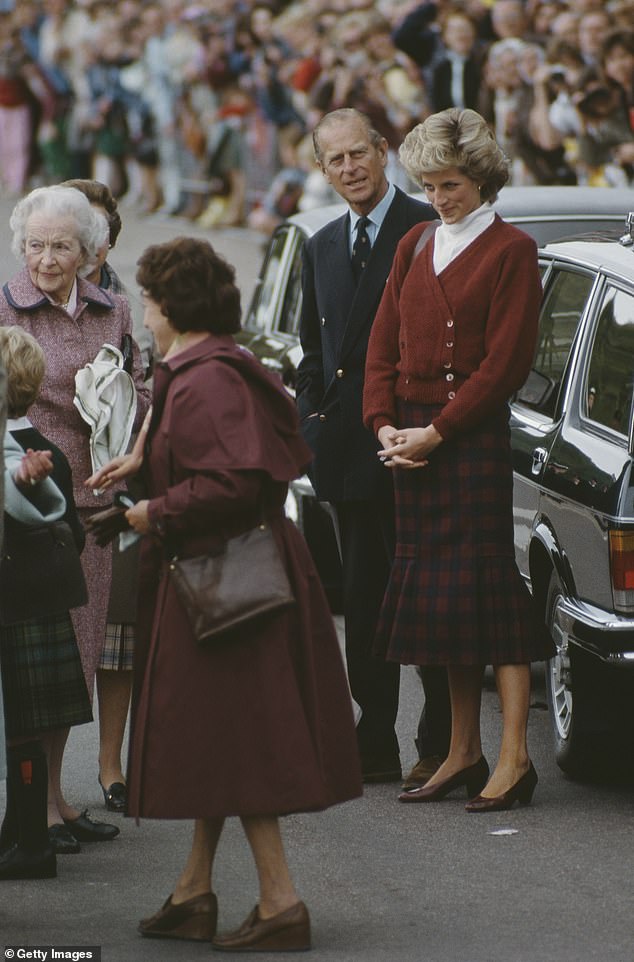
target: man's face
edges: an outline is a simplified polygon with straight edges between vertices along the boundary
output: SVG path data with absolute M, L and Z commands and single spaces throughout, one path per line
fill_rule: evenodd
M 367 216 L 387 192 L 387 183 L 384 170 L 387 162 L 387 143 L 383 138 L 377 147 L 372 145 L 362 122 L 355 120 L 329 123 L 320 130 L 319 139 L 321 150 L 321 170 L 328 182 L 356 213 Z

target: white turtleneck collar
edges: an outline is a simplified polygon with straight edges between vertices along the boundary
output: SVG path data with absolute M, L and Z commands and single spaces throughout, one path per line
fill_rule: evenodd
M 480 234 L 492 224 L 496 214 L 488 202 L 483 204 L 467 215 L 459 222 L 452 224 L 441 224 L 436 231 L 434 238 L 433 266 L 436 276 Z

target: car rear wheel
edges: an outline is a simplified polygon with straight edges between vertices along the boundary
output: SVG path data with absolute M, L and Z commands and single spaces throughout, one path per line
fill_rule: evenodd
M 546 604 L 546 622 L 556 647 L 556 654 L 546 665 L 546 689 L 554 736 L 556 762 L 562 770 L 575 777 L 592 776 L 607 759 L 608 750 L 611 746 L 610 727 L 604 714 L 602 672 L 596 660 L 568 642 L 568 636 L 558 613 L 558 602 L 565 595 L 558 574 L 553 571 L 549 585 Z

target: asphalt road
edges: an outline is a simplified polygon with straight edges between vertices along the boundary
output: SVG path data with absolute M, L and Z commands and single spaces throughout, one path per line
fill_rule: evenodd
M 566 779 L 554 764 L 541 670 L 536 667 L 529 732 L 531 752 L 540 779 L 532 807 L 494 815 L 467 815 L 459 793 L 436 805 L 403 806 L 396 801 L 396 786 L 369 786 L 362 798 L 324 813 L 287 817 L 283 826 L 291 865 L 300 891 L 312 913 L 315 962 L 623 962 L 634 962 L 634 787 L 630 784 L 581 784 Z M 0 959 L 5 947 L 101 946 L 103 962 L 195 962 L 211 956 L 205 944 L 144 940 L 135 932 L 138 919 L 155 911 L 169 894 L 189 843 L 190 825 L 178 822 L 135 822 L 111 815 L 122 831 L 115 841 L 85 847 L 80 855 L 59 858 L 57 880 L 5 883 L 0 890 Z M 229 821 L 219 850 L 215 877 L 222 931 L 238 926 L 257 899 L 257 882 L 248 850 L 236 819 Z M 97 780 L 97 730 L 93 723 L 72 731 L 64 774 L 66 793 L 77 806 L 88 806 L 95 817 L 106 817 Z M 111 261 L 133 288 L 134 264 L 145 245 L 184 233 L 199 233 L 186 222 L 143 219 L 123 210 L 124 229 Z M 204 235 L 236 266 L 246 307 L 260 256 L 261 240 L 245 231 L 231 230 Z M 421 689 L 413 669 L 402 672 L 402 694 L 398 725 L 404 768 L 414 763 L 414 737 Z M 499 742 L 500 720 L 497 700 L 488 674 L 483 699 L 484 752 L 492 762 Z M 18 268 L 8 248 L 10 206 L 0 200 L 0 277 L 3 283 Z M 0 811 L 4 806 L 4 788 L 0 784 Z

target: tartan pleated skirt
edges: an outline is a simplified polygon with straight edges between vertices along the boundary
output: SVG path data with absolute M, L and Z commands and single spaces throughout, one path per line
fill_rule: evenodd
M 7 737 L 15 737 L 64 728 L 92 721 L 91 705 L 75 636 L 69 614 L 56 615 L 0 627 L 0 656 Z
M 513 482 L 507 407 L 474 430 L 442 443 L 430 456 L 428 466 L 413 470 L 394 470 L 397 548 L 380 615 L 375 641 L 375 653 L 390 661 L 420 665 L 485 665 L 520 664 L 549 658 L 555 651 L 542 619 L 537 614 L 529 591 L 514 561 L 512 486 Z M 442 408 L 402 401 L 399 406 L 399 424 L 408 427 L 429 425 Z

